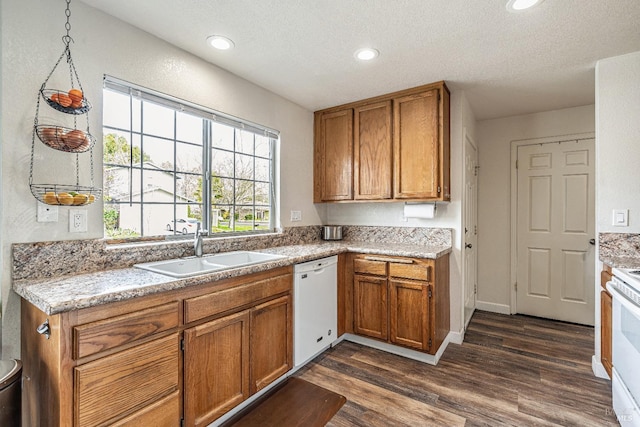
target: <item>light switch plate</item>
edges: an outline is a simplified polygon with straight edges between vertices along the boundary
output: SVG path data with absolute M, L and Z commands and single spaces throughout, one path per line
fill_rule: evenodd
M 38 201 L 37 204 L 37 222 L 58 222 L 58 210 L 59 210 L 58 206 L 45 204 Z
M 302 220 L 302 215 L 301 211 L 293 210 L 291 210 L 291 216 L 290 218 L 291 222 L 297 222 Z
M 613 226 L 626 227 L 629 225 L 629 210 L 627 209 L 614 209 L 613 212 L 613 219 L 612 224 Z

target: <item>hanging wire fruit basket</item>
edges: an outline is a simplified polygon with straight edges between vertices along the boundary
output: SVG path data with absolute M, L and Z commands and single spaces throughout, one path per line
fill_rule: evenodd
M 70 0 L 66 0 L 65 14 L 67 19 L 65 25 L 66 35 L 62 37 L 65 47 L 57 61 L 38 91 L 32 138 L 29 183 L 32 195 L 40 202 L 52 205 L 73 206 L 83 206 L 94 202 L 100 198 L 103 190 L 94 186 L 94 168 L 93 149 L 96 139 L 90 134 L 88 112 L 91 108 L 89 101 L 85 98 L 83 89 L 71 55 L 70 44 L 73 40 L 70 36 Z M 76 153 L 75 166 L 75 184 L 34 184 L 35 141 L 36 137 L 45 145 L 55 150 L 72 153 Z M 39 123 L 40 108 L 41 100 L 45 101 L 48 106 L 59 112 L 70 115 L 73 119 L 73 126 L 48 125 Z M 48 88 L 47 84 L 64 58 L 67 61 L 70 89 L 66 90 Z M 90 186 L 80 185 L 80 154 L 88 151 L 90 160 Z M 78 126 L 78 118 L 81 114 L 85 116 L 86 124 L 81 130 Z

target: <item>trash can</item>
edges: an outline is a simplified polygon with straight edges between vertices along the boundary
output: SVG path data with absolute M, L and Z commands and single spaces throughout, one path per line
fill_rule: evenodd
M 18 360 L 0 360 L 0 426 L 13 427 L 20 427 L 21 423 L 21 391 L 22 363 Z

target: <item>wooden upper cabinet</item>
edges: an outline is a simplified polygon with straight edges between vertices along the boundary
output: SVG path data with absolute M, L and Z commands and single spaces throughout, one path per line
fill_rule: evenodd
M 353 109 L 349 109 L 328 113 L 316 113 L 315 121 L 314 202 L 353 200 Z
M 391 105 L 390 101 L 379 102 L 354 108 L 354 199 L 373 200 L 388 199 L 392 198 L 392 172 L 393 168 L 392 153 L 392 136 Z
M 364 201 L 368 200 L 389 201 L 395 200 L 436 201 L 450 201 L 450 94 L 444 82 L 439 82 L 315 112 L 314 142 L 314 202 Z
M 439 180 L 439 142 L 438 119 L 438 89 L 394 99 L 394 198 L 411 199 L 437 199 L 441 190 Z

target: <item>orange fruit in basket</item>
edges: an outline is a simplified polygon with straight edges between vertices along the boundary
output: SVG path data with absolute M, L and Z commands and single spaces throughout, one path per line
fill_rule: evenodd
M 58 202 L 63 205 L 72 205 L 74 202 L 74 196 L 73 196 L 68 193 L 64 192 L 58 194 Z
M 88 139 L 85 133 L 81 130 L 76 129 L 66 133 L 63 138 L 66 145 L 68 149 L 75 150 L 84 147 L 88 146 Z
M 55 192 L 46 192 L 43 197 L 44 204 L 45 203 L 51 205 L 56 205 L 58 204 L 58 200 L 56 195 Z
M 82 91 L 78 89 L 72 88 L 73 89 L 69 90 L 68 95 L 72 102 L 76 103 L 77 102 L 81 103 L 83 98 L 83 93 Z
M 59 93 L 57 97 L 57 103 L 62 106 L 64 107 L 68 107 L 72 104 L 72 100 L 71 99 L 68 95 L 63 93 Z
M 49 127 L 45 128 L 41 128 L 40 135 L 45 143 L 50 146 L 55 148 L 59 147 L 59 142 L 61 142 L 61 137 L 59 141 L 59 137 L 63 135 L 58 133 L 58 128 L 54 127 Z
M 73 205 L 82 205 L 88 202 L 89 198 L 89 196 L 85 194 L 80 193 L 73 196 Z

